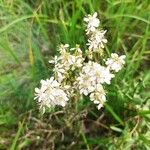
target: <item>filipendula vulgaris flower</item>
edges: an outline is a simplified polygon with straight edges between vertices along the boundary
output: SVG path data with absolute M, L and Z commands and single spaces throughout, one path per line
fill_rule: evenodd
M 79 87 L 80 94 L 82 94 L 86 96 L 89 94 L 90 94 L 90 99 L 91 97 L 93 102 L 97 104 L 103 104 L 100 102 L 104 102 L 106 100 L 104 91 L 102 85 L 102 84 L 107 83 L 105 84 L 110 84 L 111 79 L 115 76 L 109 71 L 110 70 L 106 67 L 102 66 L 99 64 L 95 62 L 90 61 L 87 63 L 85 63 L 79 76 L 78 78 L 77 76 L 78 89 Z M 99 97 L 96 101 L 94 101 L 94 97 L 100 96 Z M 100 105 L 97 107 L 100 108 Z M 97 102 L 99 99 L 99 103 Z
M 96 12 L 92 15 L 88 15 L 83 19 L 86 23 L 86 33 L 88 37 L 88 49 L 84 53 L 77 44 L 75 48 L 70 48 L 69 44 L 61 44 L 59 47 L 59 55 L 54 57 L 54 59 L 48 62 L 54 65 L 53 72 L 53 77 L 49 79 L 45 80 L 41 80 L 41 88 L 35 88 L 35 97 L 44 113 L 45 108 L 55 107 L 57 105 L 64 107 L 67 103 L 69 99 L 75 98 L 80 99 L 79 95 L 80 96 L 84 95 L 89 97 L 92 102 L 97 105 L 98 110 L 103 106 L 106 101 L 106 92 L 104 88 L 105 84 L 111 84 L 111 80 L 115 77 L 113 73 L 118 71 L 122 69 L 122 68 L 125 63 L 125 55 L 119 56 L 115 53 L 112 53 L 110 58 L 106 59 L 107 60 L 102 63 L 106 65 L 101 65 L 100 61 L 102 62 L 103 60 L 102 56 L 105 45 L 107 43 L 107 39 L 105 37 L 106 30 L 99 29 L 100 22 L 97 16 Z
M 106 101 L 106 94 L 105 90 L 104 90 L 102 85 L 101 84 L 97 84 L 95 88 L 95 91 L 94 92 L 90 94 L 90 100 L 93 101 L 94 104 L 97 104 L 98 111 L 102 106 L 103 108 L 103 106 Z
M 86 18 L 85 16 L 84 20 L 87 24 L 86 23 L 87 29 L 86 30 L 87 34 L 91 34 L 89 33 L 94 32 L 99 25 L 100 23 L 99 19 L 97 17 L 97 12 L 96 12 L 92 15 L 89 14 Z
M 97 13 L 94 13 L 93 16 L 89 15 L 87 16 L 89 17 L 84 18 L 84 20 L 87 24 L 86 27 L 87 25 L 87 29 L 86 29 L 88 37 L 88 43 L 85 45 L 88 45 L 89 49 L 89 51 L 99 52 L 101 55 L 103 51 L 101 50 L 104 48 L 104 44 L 108 43 L 107 42 L 107 39 L 105 37 L 106 30 L 102 30 L 98 29 L 100 22 L 98 18 L 95 17 L 97 17 Z
M 69 49 L 69 45 L 67 44 L 63 45 L 62 43 L 59 48 L 59 50 L 60 56 L 58 57 L 54 57 L 54 60 L 49 61 L 49 63 L 53 63 L 54 65 L 54 67 L 53 72 L 54 70 L 55 77 L 58 81 L 60 83 L 68 76 L 69 70 L 75 70 L 77 68 L 81 68 L 83 64 L 84 58 L 82 56 L 82 52 L 79 46 L 77 44 L 75 48 L 73 48 Z M 73 51 L 74 53 L 72 54 L 71 55 L 69 51 Z
M 88 40 L 87 46 L 88 45 L 89 46 L 89 50 L 92 51 L 98 51 L 104 48 L 104 44 L 107 43 L 107 39 L 105 37 L 106 30 L 103 30 L 99 31 L 101 30 L 96 30 L 96 31 L 92 33 Z
M 59 105 L 63 107 L 65 106 L 68 100 L 69 100 L 67 95 L 64 91 L 62 86 L 53 78 L 55 77 L 51 77 L 50 79 L 45 80 L 41 80 L 41 88 L 35 88 L 35 99 L 39 99 L 38 100 L 40 106 L 40 110 L 41 108 L 44 114 L 46 107 L 50 108 L 52 107 L 56 107 L 54 106 Z
M 110 58 L 107 59 L 106 63 L 107 67 L 111 70 L 115 70 L 113 71 L 117 72 L 122 69 L 122 68 L 125 63 L 125 58 L 126 56 L 125 55 L 119 56 L 117 55 L 119 54 L 113 53 L 112 53 Z

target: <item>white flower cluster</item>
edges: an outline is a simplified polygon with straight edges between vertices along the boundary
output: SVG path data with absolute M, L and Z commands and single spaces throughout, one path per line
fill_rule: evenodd
M 100 64 L 100 60 L 101 55 L 94 55 L 95 52 L 101 54 L 101 49 L 104 49 L 106 41 L 108 40 L 104 37 L 107 30 L 99 30 L 100 21 L 97 17 L 97 13 L 95 11 L 94 15 L 88 15 L 84 20 L 86 23 L 86 33 L 89 39 L 87 44 L 89 53 L 93 55 L 93 57 L 91 60 L 85 60 L 89 57 L 84 52 L 83 54 L 78 44 L 75 48 L 69 48 L 69 44 L 64 44 L 66 45 L 60 44 L 59 51 L 60 55 L 54 57 L 54 59 L 48 62 L 55 65 L 53 70 L 54 76 L 49 79 L 45 80 L 41 80 L 41 88 L 35 88 L 35 98 L 38 102 L 40 106 L 45 113 L 45 108 L 55 107 L 57 105 L 64 107 L 67 103 L 67 101 L 75 96 L 80 96 L 84 95 L 89 97 L 92 102 L 97 105 L 98 110 L 103 106 L 106 101 L 106 92 L 103 85 L 111 83 L 111 79 L 115 77 L 114 73 L 122 69 L 122 68 L 125 63 L 125 55 L 119 56 L 115 53 L 112 53 L 110 58 L 107 58 L 105 62 L 102 63 L 106 65 L 104 66 Z M 94 57 L 100 56 L 98 58 L 94 58 Z
M 125 63 L 124 58 L 125 60 L 125 57 L 127 56 L 123 55 L 119 57 L 118 54 L 114 53 L 112 53 L 111 56 L 111 58 L 108 58 L 106 62 L 106 64 L 110 70 L 115 70 L 113 71 L 117 72 L 122 69 L 122 68 Z
M 104 44 L 107 43 L 107 39 L 105 37 L 106 30 L 102 30 L 98 29 L 100 22 L 98 18 L 95 17 L 97 17 L 97 13 L 95 12 L 93 16 L 89 15 L 88 16 L 84 18 L 84 20 L 87 24 L 87 27 L 86 32 L 88 33 L 86 33 L 89 37 L 87 45 L 89 46 L 89 50 L 92 51 L 101 51 L 103 50 L 100 50 L 104 48 Z
M 97 17 L 97 12 L 95 12 L 93 16 L 89 14 L 88 16 L 84 18 L 84 20 L 87 24 L 87 29 L 86 30 L 87 34 L 93 33 L 99 25 L 100 23 L 99 19 Z
M 55 78 L 61 83 L 63 80 L 64 79 L 68 76 L 68 72 L 71 68 L 71 70 L 75 70 L 75 68 L 81 68 L 83 64 L 84 60 L 84 58 L 82 56 L 82 52 L 78 45 L 77 44 L 76 48 L 71 48 L 70 51 L 74 51 L 76 52 L 72 55 L 68 52 L 66 51 L 69 51 L 69 45 L 67 44 L 63 45 L 61 44 L 59 48 L 60 54 L 60 56 L 59 57 L 55 57 L 54 60 L 48 62 L 50 63 L 54 63 L 55 65 L 54 70 L 53 70 L 55 74 Z
M 114 75 L 110 73 L 109 69 L 106 67 L 102 66 L 99 64 L 95 62 L 90 61 L 87 63 L 85 63 L 79 76 L 77 79 L 78 84 L 79 86 L 80 94 L 82 94 L 87 95 L 95 90 L 96 87 L 97 89 L 97 84 L 102 84 L 107 83 L 105 84 L 110 84 L 111 79 L 115 76 Z
M 54 81 L 54 77 L 50 77 L 52 78 L 45 80 L 41 80 L 41 88 L 35 88 L 36 95 L 35 99 L 39 99 L 38 100 L 41 110 L 42 108 L 44 113 L 45 111 L 45 106 L 51 108 L 49 107 L 54 107 L 55 105 L 59 105 L 64 107 L 69 99 L 68 98 L 67 94 L 64 92 L 63 88 L 60 83 L 58 83 L 55 79 Z
M 99 108 L 101 108 L 102 102 L 104 102 L 106 100 L 105 95 L 105 93 L 103 89 L 102 84 L 110 84 L 111 79 L 114 77 L 114 76 L 107 67 L 102 66 L 99 64 L 95 62 L 90 61 L 87 63 L 85 63 L 79 76 L 77 79 L 78 86 L 80 91 L 80 95 L 81 94 L 87 95 L 86 96 L 90 94 L 90 98 L 95 104 L 99 104 L 98 107 Z

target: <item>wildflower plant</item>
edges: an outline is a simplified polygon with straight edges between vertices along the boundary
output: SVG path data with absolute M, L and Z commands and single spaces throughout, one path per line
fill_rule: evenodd
M 103 58 L 105 45 L 107 42 L 105 35 L 107 31 L 100 28 L 100 21 L 97 17 L 96 11 L 93 15 L 87 15 L 84 19 L 86 26 L 86 34 L 88 38 L 87 43 L 88 49 L 83 52 L 77 44 L 75 48 L 70 48 L 69 44 L 61 44 L 59 47 L 59 56 L 55 56 L 54 59 L 48 62 L 54 65 L 53 72 L 53 76 L 46 80 L 41 80 L 41 88 L 35 88 L 35 99 L 39 102 L 39 107 L 44 113 L 46 108 L 52 108 L 50 107 L 61 106 L 63 107 L 76 96 L 79 100 L 82 95 L 88 96 L 93 103 L 96 104 L 97 108 L 99 109 L 104 106 L 104 104 L 106 101 L 106 93 L 105 84 L 111 84 L 111 80 L 115 77 L 114 73 L 122 69 L 122 68 L 125 63 L 125 55 L 119 56 L 115 53 L 112 53 L 110 58 L 107 58 L 105 61 Z

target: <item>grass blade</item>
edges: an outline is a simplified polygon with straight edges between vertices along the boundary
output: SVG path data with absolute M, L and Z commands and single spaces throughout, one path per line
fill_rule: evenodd
M 105 103 L 105 105 L 106 109 L 110 112 L 116 121 L 117 121 L 122 125 L 124 125 L 124 123 L 121 118 L 117 115 L 109 105 Z
M 21 135 L 21 132 L 23 128 L 24 121 L 24 119 L 22 123 L 19 123 L 19 128 L 14 139 L 12 144 L 10 150 L 15 150 L 16 146 L 18 140 L 20 135 Z

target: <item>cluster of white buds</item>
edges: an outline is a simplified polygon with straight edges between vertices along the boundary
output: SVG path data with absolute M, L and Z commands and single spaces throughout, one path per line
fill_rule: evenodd
M 99 58 L 94 58 L 85 61 L 85 58 L 90 58 L 85 53 L 83 54 L 78 44 L 75 48 L 69 48 L 69 44 L 64 44 L 66 45 L 60 44 L 59 51 L 60 55 L 54 57 L 54 59 L 48 62 L 55 65 L 53 70 L 54 76 L 49 79 L 45 80 L 41 80 L 41 88 L 35 88 L 36 95 L 35 99 L 38 99 L 40 106 L 44 111 L 46 107 L 50 108 L 59 105 L 63 107 L 66 105 L 68 100 L 74 98 L 75 95 L 80 96 L 84 95 L 89 97 L 92 102 L 97 105 L 98 110 L 103 106 L 106 101 L 106 92 L 103 85 L 111 83 L 111 79 L 115 77 L 114 73 L 122 69 L 122 68 L 125 63 L 125 55 L 119 56 L 115 53 L 112 53 L 110 58 L 107 58 L 105 62 L 104 61 L 105 66 L 100 64 L 100 60 L 104 60 Z M 97 16 L 96 11 L 93 15 L 89 15 L 83 19 L 86 23 L 86 33 L 88 36 L 88 49 L 87 51 L 94 56 L 103 57 L 100 55 L 93 55 L 95 53 L 103 54 L 101 52 L 105 47 L 105 43 L 107 43 L 107 39 L 105 37 L 106 30 L 102 30 L 98 29 L 100 22 Z M 78 99 L 81 97 L 77 97 Z

